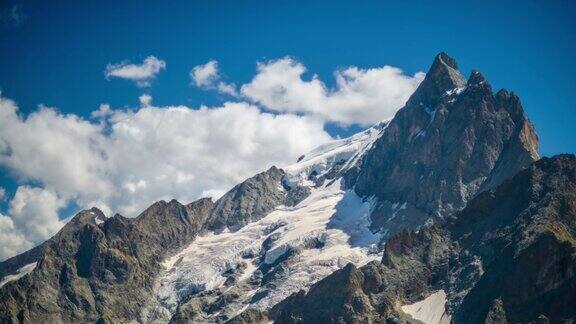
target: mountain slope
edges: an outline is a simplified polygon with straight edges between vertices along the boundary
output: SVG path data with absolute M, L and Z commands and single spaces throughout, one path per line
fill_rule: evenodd
M 435 303 L 427 302 L 432 308 L 447 305 L 446 309 L 427 309 L 444 315 L 436 318 L 438 324 L 452 317 L 452 323 L 481 323 L 532 322 L 547 319 L 553 322 L 571 321 L 576 317 L 576 220 L 576 156 L 563 155 L 552 158 L 544 158 L 493 190 L 483 193 L 471 201 L 466 208 L 449 219 L 442 226 L 434 225 L 428 226 L 417 232 L 403 231 L 387 240 L 382 262 L 373 262 L 359 269 L 351 264 L 329 276 L 311 287 L 307 294 L 303 291 L 293 295 L 273 308 L 269 315 L 278 323 L 334 323 L 339 322 L 356 323 L 410 320 L 409 312 L 416 313 L 409 307 L 398 307 L 434 297 L 443 299 Z
M 175 201 L 156 203 L 145 211 L 138 218 L 130 219 L 117 215 L 103 222 L 104 215 L 95 208 L 79 213 L 57 234 L 44 244 L 35 269 L 28 275 L 16 281 L 10 282 L 0 289 L 0 322 L 69 322 L 88 321 L 93 322 L 101 320 L 113 322 L 132 320 L 150 297 L 152 281 L 160 269 L 159 262 L 165 254 L 178 247 L 180 243 L 187 243 L 193 239 L 198 229 L 211 210 L 212 202 L 208 199 L 203 199 L 185 206 Z
M 240 183 L 215 202 L 205 198 L 185 206 L 176 201 L 155 203 L 135 219 L 128 219 L 118 215 L 103 221 L 97 209 L 81 212 L 54 237 L 40 247 L 0 264 L 0 273 L 12 280 L 0 288 L 0 322 L 38 321 L 67 322 L 88 321 L 120 322 L 136 320 L 142 322 L 222 322 L 239 315 L 232 322 L 265 320 L 268 315 L 280 321 L 298 320 L 295 314 L 306 315 L 310 308 L 318 311 L 309 320 L 342 319 L 363 322 L 391 317 L 410 319 L 395 302 L 415 303 L 434 290 L 445 289 L 447 306 L 467 304 L 465 300 L 481 273 L 473 261 L 482 256 L 460 256 L 446 224 L 451 214 L 464 208 L 468 201 L 483 191 L 492 189 L 537 159 L 537 138 L 516 96 L 502 90 L 495 95 L 480 73 L 473 73 L 466 82 L 452 59 L 442 52 L 436 58 L 424 81 L 394 118 L 346 139 L 335 140 L 303 156 L 295 164 L 282 168 L 273 167 Z M 456 287 L 442 285 L 451 259 L 470 266 L 459 270 Z M 309 292 L 319 300 L 308 305 L 305 291 L 318 282 Z M 444 225 L 425 227 L 416 234 L 403 229 L 420 228 L 430 222 Z M 323 291 L 332 287 L 336 289 L 331 299 L 323 300 Z M 422 305 L 436 305 L 439 294 Z M 337 279 L 321 280 L 335 271 Z M 341 281 L 348 282 L 345 287 L 333 286 Z M 384 246 L 382 240 L 392 236 Z
M 342 172 L 357 161 L 379 135 L 386 124 L 381 124 L 347 139 L 337 140 L 316 149 L 283 170 L 274 169 L 277 176 L 267 177 L 266 185 L 252 186 L 250 180 L 232 190 L 215 204 L 249 206 L 254 202 L 269 201 L 271 199 L 251 199 L 253 193 L 239 200 L 236 196 L 247 185 L 255 192 L 262 193 L 262 188 L 269 188 L 274 192 L 267 197 L 287 197 L 282 203 L 267 203 L 268 213 L 248 213 L 253 220 L 241 228 L 234 225 L 203 234 L 181 252 L 167 259 L 165 263 L 166 271 L 156 281 L 156 299 L 143 310 L 145 321 L 205 322 L 226 320 L 249 307 L 265 310 L 295 292 L 308 286 L 350 262 L 361 264 L 380 258 L 377 245 L 382 237 L 369 231 L 369 203 L 363 201 L 351 190 L 344 190 L 337 173 Z M 295 202 L 290 192 L 296 192 L 305 199 Z M 212 217 L 219 216 L 224 208 L 215 207 Z M 248 198 L 249 203 L 240 203 Z M 235 215 L 228 212 L 224 215 Z
M 490 86 L 479 72 L 475 71 L 466 82 L 458 70 L 455 60 L 441 52 L 435 59 L 426 77 L 404 107 L 399 111 L 367 155 L 362 164 L 349 172 L 346 177 L 348 186 L 354 186 L 355 191 L 362 197 L 375 197 L 378 202 L 372 213 L 372 229 L 385 231 L 392 234 L 405 227 L 417 228 L 428 220 L 447 215 L 464 207 L 467 201 L 481 191 L 492 188 L 538 159 L 538 140 L 532 125 L 525 116 L 519 98 L 503 89 L 494 95 Z M 398 210 L 398 206 L 403 206 L 403 210 Z

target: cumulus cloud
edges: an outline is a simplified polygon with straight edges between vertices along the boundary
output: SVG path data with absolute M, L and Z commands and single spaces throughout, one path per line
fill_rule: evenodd
M 0 261 L 13 256 L 17 254 L 25 251 L 29 249 L 35 245 L 26 239 L 23 234 L 18 231 L 13 222 L 11 218 L 0 213 Z
M 229 95 L 234 97 L 238 97 L 238 93 L 234 84 L 231 84 L 223 82 L 219 82 L 217 86 L 217 88 L 218 92 Z
M 64 223 L 58 219 L 58 213 L 72 201 L 83 209 L 96 206 L 109 215 L 116 212 L 132 218 L 154 201 L 176 198 L 182 202 L 189 202 L 204 196 L 218 197 L 244 179 L 273 165 L 283 166 L 292 163 L 299 156 L 332 138 L 323 130 L 326 122 L 367 125 L 392 117 L 422 80 L 423 73 L 407 76 L 399 69 L 388 66 L 370 69 L 351 67 L 334 72 L 336 85 L 329 89 L 316 75 L 304 80 L 305 66 L 290 57 L 258 64 L 257 73 L 250 82 L 242 86 L 239 94 L 234 85 L 223 82 L 215 60 L 192 69 L 190 76 L 194 85 L 254 102 L 227 102 L 217 107 L 155 106 L 149 94 L 139 96 L 140 107 L 116 109 L 104 103 L 86 119 L 74 114 L 63 114 L 54 108 L 42 106 L 27 115 L 20 114 L 15 102 L 0 95 L 0 164 L 17 176 L 20 183 L 6 213 L 0 216 L 0 258 L 6 258 L 29 248 L 53 235 Z M 150 56 L 140 66 L 126 63 L 108 66 L 107 77 L 119 77 L 135 81 L 140 86 L 146 86 L 166 64 L 162 61 Z M 262 111 L 265 106 L 271 113 Z
M 65 204 L 64 200 L 60 199 L 54 192 L 41 188 L 25 186 L 19 186 L 14 197 L 9 203 L 8 217 L 0 213 L 0 260 L 4 259 L 25 251 L 33 247 L 36 243 L 41 242 L 51 237 L 63 226 L 63 222 L 59 218 L 58 212 Z
M 18 108 L 12 100 L 0 98 L 0 165 L 8 168 L 20 177 L 20 182 L 40 184 L 42 188 L 21 186 L 10 203 L 10 209 L 3 224 L 4 228 L 17 227 L 22 238 L 20 246 L 31 246 L 25 242 L 38 243 L 53 234 L 62 224 L 57 217 L 58 211 L 72 200 L 82 208 L 97 206 L 109 214 L 117 212 L 129 217 L 135 216 L 155 200 L 175 198 L 183 202 L 189 202 L 206 195 L 217 197 L 242 180 L 273 165 L 281 166 L 294 162 L 298 156 L 331 139 L 324 130 L 323 122 L 315 118 L 288 114 L 278 115 L 263 112 L 255 106 L 245 103 L 226 103 L 219 107 L 202 107 L 194 109 L 184 106 L 155 107 L 150 96 L 141 97 L 141 107 L 130 110 L 117 110 L 102 105 L 92 116 L 104 118 L 106 122 L 91 122 L 73 114 L 64 115 L 52 108 L 43 106 L 26 116 L 18 114 Z
M 109 104 L 101 104 L 97 110 L 91 112 L 91 117 L 93 118 L 102 119 L 107 117 L 112 114 L 112 112 Z
M 157 75 L 160 71 L 166 68 L 166 62 L 157 58 L 154 56 L 148 56 L 143 62 L 142 64 L 132 64 L 128 62 L 124 62 L 116 64 L 108 64 L 105 71 L 106 78 L 116 77 L 133 81 L 140 87 L 146 87 L 150 86 L 151 82 Z
M 237 90 L 235 85 L 221 81 L 220 82 L 221 76 L 219 71 L 218 62 L 214 60 L 211 60 L 205 64 L 196 66 L 191 70 L 189 75 L 192 84 L 203 89 L 212 90 L 216 90 L 221 93 L 229 95 L 234 97 L 238 96 Z
M 19 186 L 14 197 L 10 202 L 10 207 L 8 213 L 14 224 L 27 240 L 32 241 L 42 241 L 48 239 L 58 231 L 63 224 L 59 218 L 59 210 L 65 206 L 65 201 L 57 196 L 53 191 L 40 188 L 27 186 Z
M 190 72 L 190 76 L 191 82 L 195 85 L 199 87 L 205 87 L 212 86 L 214 82 L 219 78 L 218 62 L 214 60 L 210 60 L 210 61 L 203 65 L 199 65 L 193 68 Z
M 280 59 L 258 64 L 257 73 L 250 83 L 241 86 L 241 94 L 249 99 L 277 112 L 313 115 L 330 122 L 335 122 L 345 125 L 356 124 L 367 126 L 379 121 L 393 117 L 397 110 L 402 107 L 424 77 L 424 73 L 420 72 L 412 76 L 406 75 L 400 69 L 389 66 L 384 66 L 379 68 L 363 69 L 351 67 L 335 72 L 336 85 L 334 89 L 330 89 L 315 74 L 308 80 L 303 80 L 303 75 L 306 71 L 306 67 L 292 58 L 287 57 Z

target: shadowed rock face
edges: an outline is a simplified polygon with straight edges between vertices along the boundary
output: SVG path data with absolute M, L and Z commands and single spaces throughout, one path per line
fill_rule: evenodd
M 485 192 L 470 201 L 466 208 L 441 224 L 424 227 L 419 232 L 403 231 L 387 240 L 382 262 L 369 264 L 359 269 L 349 265 L 312 286 L 308 293 L 301 292 L 293 295 L 273 308 L 268 315 L 278 323 L 361 323 L 386 321 L 399 322 L 411 319 L 397 307 L 423 299 L 434 291 L 442 289 L 448 292 L 447 311 L 451 314 L 453 323 L 500 323 L 535 322 L 541 320 L 559 322 L 576 318 L 576 205 L 576 156 L 562 155 L 552 158 L 544 158 L 493 190 Z
M 390 235 L 403 228 L 421 226 L 430 218 L 447 215 L 464 207 L 467 201 L 481 191 L 493 188 L 529 165 L 538 158 L 538 140 L 532 125 L 525 116 L 519 98 L 503 90 L 494 95 L 490 86 L 481 74 L 475 71 L 466 82 L 458 70 L 456 62 L 443 52 L 437 56 L 424 80 L 405 106 L 399 111 L 369 152 L 361 165 L 346 174 L 347 186 L 353 186 L 361 197 L 376 197 L 378 203 L 372 214 L 372 230 L 386 229 Z
M 541 313 L 553 322 L 576 316 L 576 248 L 576 159 L 572 154 L 550 158 L 544 158 L 516 176 L 512 181 L 503 183 L 496 191 L 484 193 L 467 206 L 449 226 L 453 239 L 458 242 L 462 251 L 476 255 L 481 259 L 484 273 L 455 310 L 454 319 L 459 322 L 483 320 L 492 308 L 493 300 L 499 300 L 509 322 L 525 322 L 535 320 Z
M 185 206 L 176 201 L 156 203 L 134 220 L 117 215 L 100 224 L 94 220 L 104 218 L 103 214 L 95 208 L 79 213 L 57 234 L 43 245 L 36 269 L 29 275 L 17 281 L 9 283 L 0 290 L 0 322 L 69 322 L 98 321 L 115 322 L 132 320 L 151 295 L 153 279 L 160 268 L 159 263 L 166 253 L 187 243 L 193 239 L 212 209 L 212 202 L 208 199 L 202 199 Z

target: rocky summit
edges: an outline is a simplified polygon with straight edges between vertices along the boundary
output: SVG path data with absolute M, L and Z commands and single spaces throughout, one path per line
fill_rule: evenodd
M 273 167 L 242 182 L 216 201 L 204 198 L 186 205 L 174 200 L 156 202 L 134 219 L 118 215 L 108 218 L 96 208 L 80 212 L 53 237 L 29 251 L 0 263 L 0 323 L 272 323 L 571 323 L 576 316 L 576 157 L 571 154 L 539 159 L 538 137 L 517 96 L 506 90 L 494 91 L 485 77 L 474 70 L 467 79 L 460 73 L 456 61 L 444 52 L 437 55 L 423 81 L 396 116 L 348 138 L 335 140 L 303 155 L 292 165 Z

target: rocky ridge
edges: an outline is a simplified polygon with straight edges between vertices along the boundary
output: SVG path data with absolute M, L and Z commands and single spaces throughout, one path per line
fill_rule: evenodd
M 571 322 L 576 316 L 576 297 L 573 292 L 576 285 L 576 158 L 572 155 L 562 155 L 551 158 L 544 158 L 496 188 L 485 192 L 470 201 L 466 208 L 439 224 L 426 226 L 418 231 L 404 230 L 389 239 L 381 262 L 373 262 L 359 269 L 351 264 L 312 286 L 308 292 L 301 291 L 275 306 L 266 316 L 278 323 L 330 323 L 413 322 L 412 318 L 401 310 L 400 305 L 413 303 L 441 290 L 447 292 L 448 302 L 445 310 L 454 323 L 500 323 Z
M 488 82 L 478 71 L 473 71 L 467 82 L 460 73 L 455 60 L 441 52 L 435 59 L 424 80 L 402 109 L 394 117 L 362 161 L 345 175 L 348 186 L 353 188 L 362 197 L 376 199 L 377 203 L 372 213 L 372 230 L 391 235 L 406 227 L 416 228 L 428 221 L 438 219 L 464 207 L 468 201 L 481 191 L 491 189 L 538 159 L 538 139 L 532 125 L 524 114 L 519 98 L 505 90 L 501 90 L 494 94 Z

